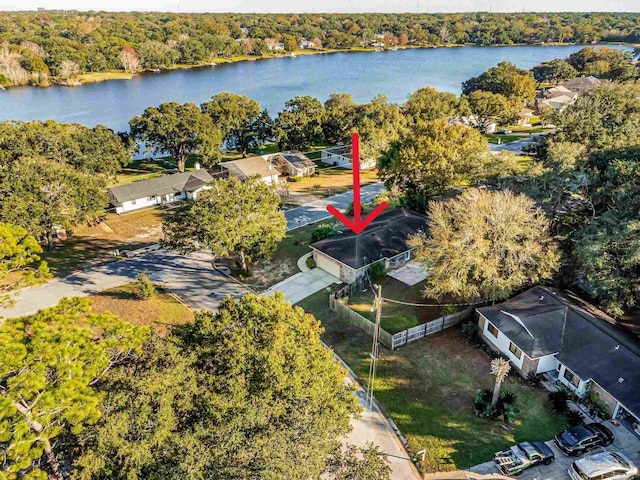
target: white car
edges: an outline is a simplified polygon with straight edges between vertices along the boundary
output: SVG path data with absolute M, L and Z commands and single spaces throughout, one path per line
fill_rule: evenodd
M 568 470 L 570 477 L 574 480 L 633 480 L 638 474 L 638 468 L 624 454 L 617 452 L 611 452 L 603 450 L 589 455 L 574 462 Z

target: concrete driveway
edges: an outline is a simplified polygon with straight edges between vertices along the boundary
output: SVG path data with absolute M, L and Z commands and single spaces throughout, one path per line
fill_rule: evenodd
M 341 282 L 338 278 L 319 268 L 314 268 L 307 271 L 298 273 L 271 287 L 264 295 L 271 295 L 276 291 L 283 292 L 287 300 L 294 304 L 311 295 L 333 284 L 340 284 Z
M 148 272 L 151 279 L 176 294 L 186 303 L 194 309 L 215 309 L 221 300 L 228 295 L 236 297 L 249 292 L 238 283 L 212 270 L 210 254 L 199 252 L 186 256 L 166 250 L 161 250 L 130 259 L 109 263 L 60 279 L 56 279 L 42 285 L 21 290 L 15 298 L 15 305 L 10 308 L 0 308 L 0 317 L 8 318 L 33 314 L 39 310 L 56 305 L 62 297 L 86 296 L 130 282 L 142 271 Z
M 326 209 L 327 205 L 332 205 L 341 210 L 346 210 L 353 201 L 353 191 L 344 193 L 313 202 L 307 205 L 291 209 L 284 212 L 287 222 L 287 230 L 289 230 L 319 221 L 323 219 L 331 217 L 331 215 Z M 361 187 L 361 199 L 363 203 L 371 202 L 375 197 L 386 189 L 383 183 L 378 183 Z
M 551 464 L 547 466 L 541 465 L 526 470 L 518 478 L 521 480 L 571 480 L 567 472 L 571 465 L 576 459 L 572 457 L 567 457 L 558 449 L 553 441 L 549 441 L 545 443 L 551 448 L 555 455 L 555 461 Z M 630 458 L 636 465 L 640 465 L 640 437 L 636 436 L 623 426 L 614 424 L 610 420 L 602 423 L 614 433 L 614 443 L 606 449 L 608 450 L 621 452 Z M 491 461 L 474 467 L 470 469 L 472 472 L 486 474 L 499 472 L 494 462 Z

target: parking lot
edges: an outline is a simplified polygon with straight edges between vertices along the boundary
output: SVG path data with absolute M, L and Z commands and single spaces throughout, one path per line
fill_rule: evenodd
M 569 480 L 570 478 L 567 471 L 575 459 L 575 458 L 565 456 L 556 446 L 552 440 L 545 443 L 551 448 L 555 455 L 555 461 L 551 464 L 547 466 L 541 465 L 525 470 L 518 478 L 522 480 Z M 614 443 L 606 450 L 622 452 L 638 466 L 640 466 L 640 438 L 621 425 L 615 424 L 611 421 L 607 421 L 602 423 L 614 433 Z M 490 461 L 469 469 L 473 472 L 482 474 L 499 473 L 498 469 L 493 461 Z

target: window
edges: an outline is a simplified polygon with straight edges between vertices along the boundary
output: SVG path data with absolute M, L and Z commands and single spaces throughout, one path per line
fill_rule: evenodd
M 575 387 L 579 387 L 580 379 L 574 373 L 567 368 L 565 366 L 565 370 L 563 374 L 563 377 L 570 383 Z
M 131 200 L 131 205 L 136 205 L 136 200 L 134 199 L 135 200 Z
M 156 196 L 154 195 L 149 197 L 148 196 L 147 201 L 154 201 L 156 198 Z
M 490 333 L 495 337 L 497 338 L 499 333 L 498 329 L 491 323 L 489 321 L 488 324 L 487 328 Z
M 522 351 L 512 342 L 510 342 L 509 350 L 516 358 L 520 359 L 522 355 Z

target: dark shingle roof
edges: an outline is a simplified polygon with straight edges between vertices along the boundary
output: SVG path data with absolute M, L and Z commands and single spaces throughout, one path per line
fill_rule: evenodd
M 313 167 L 317 165 L 305 155 L 301 152 L 297 151 L 289 151 L 287 152 L 282 152 L 276 155 L 276 158 L 281 157 L 287 162 L 298 168 Z
M 420 231 L 425 231 L 427 227 L 427 217 L 421 214 L 403 209 L 398 209 L 382 215 L 372 222 L 362 233 L 357 235 L 348 230 L 342 231 L 340 235 L 316 242 L 310 246 L 344 264 L 356 269 L 370 264 L 382 258 L 391 258 L 408 250 L 407 241 L 409 237 Z
M 477 309 L 514 343 L 532 358 L 559 352 L 556 358 L 584 380 L 592 379 L 612 395 L 636 416 L 640 417 L 640 396 L 637 392 L 640 385 L 640 342 L 637 337 L 616 326 L 612 318 L 569 292 L 562 292 L 546 287 L 537 286 L 501 304 Z M 519 317 L 519 322 L 507 313 Z M 533 333 L 533 339 L 526 331 Z
M 108 189 L 109 195 L 113 202 L 120 204 L 127 201 L 155 195 L 162 195 L 184 191 L 194 191 L 213 180 L 213 177 L 204 169 L 161 176 L 156 178 L 138 181 L 129 184 L 112 187 Z

